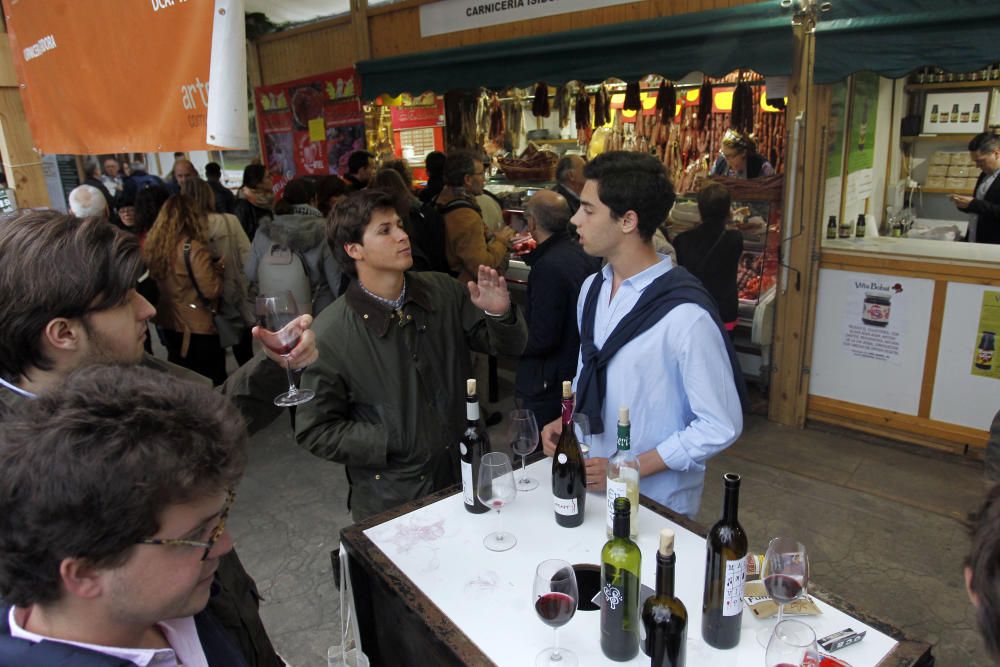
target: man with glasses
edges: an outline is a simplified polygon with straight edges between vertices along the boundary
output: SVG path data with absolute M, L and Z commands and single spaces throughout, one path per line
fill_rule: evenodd
M 986 132 L 976 135 L 970 142 L 968 148 L 972 159 L 981 171 L 973 196 L 961 195 L 950 195 L 950 198 L 959 210 L 977 215 L 975 224 L 970 226 L 966 240 L 979 243 L 1000 243 L 1000 179 L 997 178 L 1000 173 L 1000 136 Z
M 0 666 L 118 665 L 240 667 L 247 664 L 220 621 L 205 607 L 215 593 L 214 576 L 221 559 L 234 545 L 224 526 L 246 463 L 246 432 L 239 414 L 223 396 L 206 387 L 137 367 L 92 366 L 73 373 L 61 386 L 21 406 L 0 431 L 0 637 Z
M 139 244 L 135 236 L 118 230 L 104 220 L 75 218 L 52 211 L 28 211 L 0 217 L 0 423 L 20 405 L 62 385 L 68 375 L 78 368 L 100 364 L 140 365 L 194 382 L 205 382 L 204 377 L 144 353 L 147 323 L 156 311 L 134 288 L 146 275 Z M 260 597 L 253 581 L 245 571 L 234 551 L 223 556 L 216 578 L 222 590 L 210 603 L 227 629 L 239 643 L 250 667 L 278 667 L 284 664 L 275 653 L 259 617 L 258 602 Z M 219 390 L 242 415 L 251 434 L 272 422 L 281 411 L 271 400 L 288 387 L 281 357 L 266 349 L 234 372 Z M 301 368 L 316 360 L 315 336 L 308 329 L 312 318 L 304 316 L 300 323 L 304 332 L 290 359 L 293 368 Z

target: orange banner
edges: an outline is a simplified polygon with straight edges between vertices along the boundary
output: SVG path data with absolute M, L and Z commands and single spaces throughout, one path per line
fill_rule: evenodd
M 21 94 L 36 148 L 47 153 L 84 154 L 214 149 L 205 139 L 215 0 L 3 0 L 15 65 L 21 85 Z

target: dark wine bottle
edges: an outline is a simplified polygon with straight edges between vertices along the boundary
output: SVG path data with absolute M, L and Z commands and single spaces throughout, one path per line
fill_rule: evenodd
M 586 496 L 586 478 L 583 457 L 573 426 L 572 418 L 574 403 L 572 393 L 572 383 L 564 380 L 562 392 L 562 432 L 553 458 L 552 469 L 552 488 L 556 523 L 564 527 L 575 527 L 583 524 Z
M 731 648 L 739 644 L 743 606 L 743 592 L 746 574 L 748 543 L 746 534 L 738 521 L 738 510 L 740 475 L 728 472 L 724 477 L 725 490 L 723 516 L 710 530 L 706 539 L 707 554 L 702 621 L 702 636 L 706 643 L 721 650 Z
M 838 235 L 838 228 L 837 219 L 835 215 L 830 215 L 828 221 L 826 239 L 836 239 Z
M 855 228 L 855 236 L 858 238 L 864 238 L 866 234 L 866 224 L 865 215 L 862 213 L 858 215 L 858 216 Z
M 655 595 L 651 596 L 645 601 L 642 612 L 642 619 L 646 635 L 644 651 L 651 659 L 651 667 L 684 667 L 686 659 L 687 612 L 683 602 L 674 596 L 674 574 L 676 558 L 674 552 L 674 531 L 664 527 L 660 534 L 660 544 L 656 559 L 656 584 Z
M 613 537 L 607 541 L 602 550 L 601 579 L 603 595 L 601 610 L 601 647 L 605 656 L 616 661 L 628 661 L 637 655 L 639 648 L 639 604 L 641 561 L 641 551 L 629 537 L 630 529 L 631 504 L 626 496 L 614 499 L 614 520 Z
M 462 488 L 465 508 L 472 513 L 479 514 L 487 512 L 489 508 L 480 501 L 476 492 L 476 487 L 482 456 L 489 451 L 489 442 L 487 433 L 479 419 L 479 409 L 475 379 L 468 379 L 466 403 L 467 422 L 459 447 L 461 458 Z

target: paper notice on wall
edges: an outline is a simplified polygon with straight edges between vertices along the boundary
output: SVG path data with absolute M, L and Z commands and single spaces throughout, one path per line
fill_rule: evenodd
M 1000 291 L 984 291 L 978 329 L 973 342 L 974 346 L 972 357 L 972 374 L 996 379 L 1000 379 L 1000 361 L 996 357 L 996 338 L 1000 330 Z
M 904 290 L 901 283 L 891 283 L 877 277 L 867 280 L 855 280 L 848 294 L 843 328 L 842 345 L 852 356 L 891 363 L 897 365 L 901 364 L 902 332 L 906 319 Z

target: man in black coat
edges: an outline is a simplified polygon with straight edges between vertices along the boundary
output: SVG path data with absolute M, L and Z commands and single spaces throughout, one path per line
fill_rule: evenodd
M 970 142 L 968 147 L 972 158 L 981 170 L 973 196 L 957 195 L 950 195 L 951 199 L 960 210 L 978 215 L 973 233 L 967 234 L 967 240 L 982 243 L 1000 244 L 1000 177 L 1000 136 L 988 133 L 979 133 Z
M 577 326 L 576 307 L 579 289 L 586 277 L 600 269 L 600 259 L 589 256 L 569 235 L 567 230 L 571 214 L 566 199 L 555 191 L 541 190 L 530 199 L 525 209 L 528 227 L 539 246 L 524 259 L 531 268 L 528 283 L 526 314 L 529 330 L 528 341 L 517 370 L 515 388 L 517 397 L 525 407 L 534 411 L 540 426 L 560 416 L 560 382 L 575 377 L 580 343 Z

